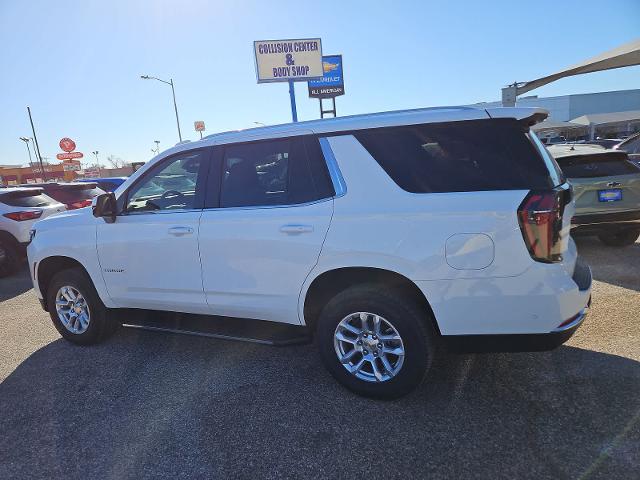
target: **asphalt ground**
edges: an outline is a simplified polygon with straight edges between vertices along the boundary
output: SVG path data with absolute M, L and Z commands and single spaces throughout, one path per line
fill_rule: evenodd
M 123 329 L 102 346 L 76 347 L 62 340 L 38 304 L 26 272 L 0 281 L 0 478 L 273 478 L 446 478 L 625 479 L 640 478 L 640 243 L 621 249 L 607 248 L 592 239 L 579 239 L 579 251 L 594 268 L 593 307 L 584 325 L 566 345 L 546 353 L 443 355 L 435 362 L 429 381 L 416 392 L 400 400 L 386 403 L 357 397 L 339 386 L 323 368 L 313 346 L 274 347 L 179 335 Z

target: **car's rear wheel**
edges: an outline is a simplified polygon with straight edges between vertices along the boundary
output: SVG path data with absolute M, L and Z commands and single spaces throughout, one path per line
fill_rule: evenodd
M 5 277 L 15 272 L 19 266 L 20 260 L 20 256 L 15 245 L 1 238 L 0 239 L 0 277 Z
M 67 340 L 80 345 L 87 345 L 99 343 L 109 337 L 117 328 L 118 324 L 109 317 L 109 312 L 100 299 L 91 280 L 85 272 L 77 267 L 57 273 L 52 279 L 47 290 L 47 303 L 51 319 L 59 333 Z
M 323 362 L 331 374 L 342 384 L 356 393 L 369 397 L 389 399 L 401 397 L 416 388 L 424 380 L 434 355 L 434 333 L 427 312 L 413 301 L 378 285 L 364 285 L 352 287 L 335 296 L 322 310 L 317 326 L 316 339 Z
M 612 246 L 620 247 L 632 245 L 637 241 L 640 236 L 640 228 L 634 228 L 615 233 L 602 233 L 597 236 L 605 245 Z

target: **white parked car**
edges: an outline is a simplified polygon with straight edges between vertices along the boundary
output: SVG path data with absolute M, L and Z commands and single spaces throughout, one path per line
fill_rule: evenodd
M 35 291 L 62 336 L 76 344 L 92 344 L 103 340 L 117 327 L 121 307 L 267 320 L 305 326 L 313 332 L 326 368 L 345 386 L 363 395 L 386 398 L 398 397 L 418 386 L 425 377 L 439 342 L 459 351 L 488 351 L 546 350 L 564 343 L 582 322 L 590 302 L 591 272 L 579 258 L 569 234 L 573 207 L 570 188 L 556 164 L 528 127 L 547 116 L 542 109 L 477 109 L 461 107 L 411 110 L 297 123 L 215 135 L 168 150 L 133 174 L 115 193 L 98 196 L 92 209 L 75 210 L 37 223 L 35 236 L 28 250 Z
M 64 211 L 67 207 L 44 194 L 42 188 L 26 188 L 18 187 L 0 188 L 0 277 L 6 276 L 14 272 L 23 260 L 25 255 L 25 248 L 30 239 L 30 230 L 35 222 L 52 214 Z

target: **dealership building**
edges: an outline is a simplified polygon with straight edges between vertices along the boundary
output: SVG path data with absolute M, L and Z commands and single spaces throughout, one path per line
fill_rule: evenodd
M 546 97 L 530 96 L 518 98 L 516 105 L 520 107 L 540 107 L 549 111 L 548 119 L 535 127 L 541 136 L 549 136 L 562 135 L 569 139 L 623 138 L 640 131 L 640 89 L 567 95 L 554 97 Z M 503 103 L 498 102 L 485 102 L 473 105 L 484 107 L 500 107 Z

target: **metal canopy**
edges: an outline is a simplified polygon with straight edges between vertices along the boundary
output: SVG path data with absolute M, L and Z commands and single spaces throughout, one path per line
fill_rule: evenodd
M 588 73 L 613 69 L 631 66 L 640 65 L 640 39 L 635 40 L 589 59 L 556 73 L 528 82 L 516 83 L 502 89 L 503 106 L 514 106 L 517 95 L 523 94 L 537 88 L 562 78 Z

